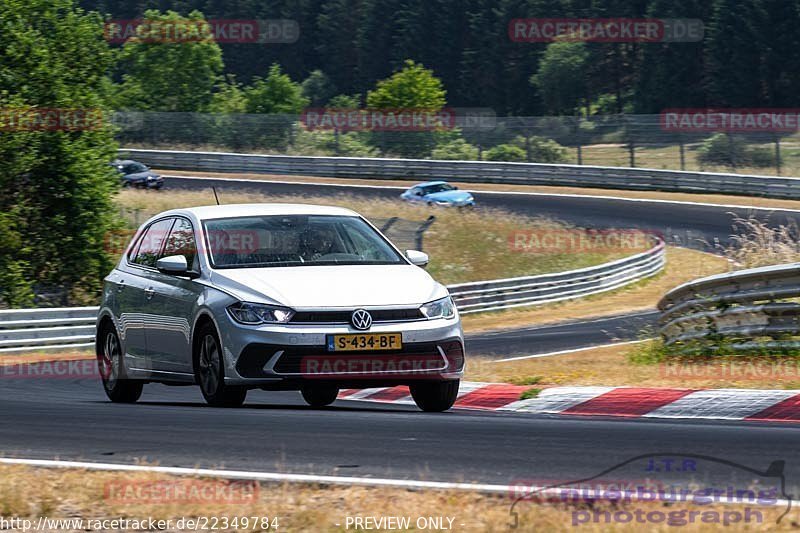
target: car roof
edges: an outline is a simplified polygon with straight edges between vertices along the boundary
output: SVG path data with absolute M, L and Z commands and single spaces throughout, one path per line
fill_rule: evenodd
M 177 209 L 158 214 L 158 218 L 173 215 L 193 215 L 200 220 L 207 220 L 238 217 L 253 216 L 286 215 L 305 215 L 360 216 L 355 212 L 345 208 L 304 204 L 275 204 L 263 203 L 261 204 L 244 204 L 216 205 Z
M 111 163 L 114 165 L 126 165 L 130 164 L 139 163 L 138 161 L 132 160 L 116 160 Z
M 438 185 L 449 184 L 445 181 L 430 181 L 428 182 L 419 183 L 413 187 L 422 187 L 427 186 Z

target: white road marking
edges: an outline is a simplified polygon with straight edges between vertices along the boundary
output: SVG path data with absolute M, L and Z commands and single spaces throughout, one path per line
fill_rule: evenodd
M 515 402 L 498 409 L 502 411 L 510 411 L 532 413 L 557 414 L 572 407 L 614 390 L 617 387 L 609 387 L 594 386 L 590 387 L 561 387 L 545 389 L 535 398 Z
M 613 320 L 633 318 L 658 313 L 657 309 L 653 308 L 648 310 L 622 315 L 615 314 L 584 319 L 572 319 L 535 325 L 521 329 L 510 328 L 483 332 L 468 333 L 466 338 L 485 337 L 489 337 L 520 333 L 520 334 L 545 329 L 556 328 L 581 324 L 588 324 Z
M 687 395 L 669 404 L 658 408 L 642 416 L 648 418 L 712 419 L 741 420 L 746 418 L 798 394 L 797 390 L 758 390 L 736 389 L 720 389 L 718 390 L 702 390 Z
M 558 488 L 529 485 L 508 485 L 411 480 L 380 478 L 368 478 L 303 474 L 290 474 L 228 470 L 151 466 L 69 461 L 0 458 L 1 464 L 63 469 L 77 469 L 98 471 L 137 472 L 159 473 L 169 475 L 245 480 L 264 482 L 283 482 L 313 484 L 401 488 L 407 489 L 448 490 L 466 491 L 497 494 L 505 494 L 511 496 L 520 495 L 519 501 L 525 501 L 528 497 L 551 496 L 563 496 L 563 490 Z M 788 507 L 789 501 L 781 499 L 768 502 L 760 502 L 762 507 Z M 638 492 L 621 490 L 614 493 L 632 501 L 638 501 Z M 732 501 L 722 498 L 718 503 L 741 504 L 741 501 Z M 596 496 L 601 497 L 607 491 L 603 491 Z
M 217 478 L 251 480 L 266 482 L 286 482 L 331 485 L 356 485 L 413 489 L 458 490 L 494 493 L 508 493 L 512 487 L 508 485 L 480 484 L 380 478 L 369 478 L 304 474 L 292 474 L 249 471 L 134 465 L 70 461 L 0 458 L 0 464 L 53 468 L 97 470 L 125 472 L 145 472 L 181 476 L 193 476 Z
M 591 350 L 592 349 L 605 348 L 628 345 L 637 344 L 654 340 L 649 338 L 647 339 L 621 342 L 601 345 L 597 345 L 574 349 L 571 349 L 546 353 L 521 356 L 489 361 L 489 363 L 495 363 L 510 362 L 514 361 L 548 357 L 568 354 Z
M 367 388 L 354 393 L 344 397 L 343 397 L 337 399 L 344 400 L 360 400 L 365 398 L 371 395 L 385 390 L 385 388 Z

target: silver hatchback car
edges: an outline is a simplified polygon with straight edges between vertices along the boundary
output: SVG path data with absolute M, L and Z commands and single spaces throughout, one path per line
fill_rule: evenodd
M 144 384 L 198 385 L 210 406 L 242 406 L 249 389 L 300 390 L 307 403 L 318 408 L 333 403 L 340 390 L 406 385 L 416 404 L 424 411 L 446 411 L 455 403 L 465 363 L 463 334 L 458 313 L 445 287 L 434 281 L 424 269 L 429 257 L 418 251 L 401 252 L 364 218 L 347 209 L 302 205 L 258 204 L 216 206 L 174 210 L 154 216 L 140 228 L 115 269 L 106 277 L 97 326 L 96 351 L 105 392 L 113 402 L 137 402 Z

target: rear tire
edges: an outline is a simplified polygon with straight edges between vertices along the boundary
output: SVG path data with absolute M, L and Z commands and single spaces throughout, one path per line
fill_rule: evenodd
M 143 382 L 130 379 L 127 376 L 121 344 L 115 330 L 112 326 L 107 325 L 101 330 L 100 341 L 97 345 L 96 352 L 100 375 L 106 395 L 113 403 L 135 403 L 141 396 L 143 389 Z
M 195 349 L 195 374 L 205 400 L 209 406 L 231 408 L 240 407 L 245 401 L 247 393 L 247 387 L 225 385 L 224 379 L 224 368 L 222 350 L 218 335 L 214 327 L 208 323 L 198 330 L 198 342 Z
M 444 412 L 451 408 L 454 404 L 457 398 L 460 384 L 460 380 L 447 381 L 417 384 L 410 386 L 410 392 L 416 404 L 422 411 L 429 412 Z
M 332 386 L 306 386 L 301 391 L 303 398 L 311 407 L 318 408 L 328 406 L 334 402 L 338 396 L 339 392 L 339 388 Z

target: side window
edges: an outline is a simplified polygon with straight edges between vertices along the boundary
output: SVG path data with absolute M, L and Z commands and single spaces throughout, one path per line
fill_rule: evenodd
M 191 270 L 195 271 L 199 271 L 199 262 L 197 258 L 197 248 L 193 228 L 189 220 L 182 218 L 177 218 L 175 223 L 168 237 L 161 257 L 166 257 L 176 255 L 183 255 L 186 259 L 188 265 Z
M 169 218 L 152 224 L 145 232 L 142 236 L 135 255 L 132 262 L 136 264 L 148 267 L 155 267 L 157 259 L 159 258 L 163 243 L 175 219 Z

